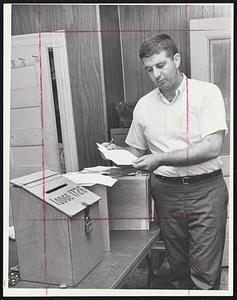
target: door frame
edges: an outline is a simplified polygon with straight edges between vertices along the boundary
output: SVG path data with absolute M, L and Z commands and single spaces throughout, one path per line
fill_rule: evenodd
M 48 48 L 53 48 L 55 69 L 57 85 L 58 101 L 59 105 L 61 126 L 63 142 L 64 156 L 65 160 L 66 172 L 78 171 L 79 167 L 77 149 L 74 119 L 71 90 L 68 62 L 67 49 L 65 36 L 64 32 L 45 32 L 39 33 L 19 35 L 13 35 L 14 39 L 14 46 L 21 46 L 23 39 L 24 41 L 24 46 L 35 44 L 36 39 L 41 43 L 41 47 Z M 39 57 L 41 54 L 39 52 Z
M 210 80 L 210 76 L 209 72 L 204 72 L 200 66 L 200 62 L 205 68 L 209 65 L 209 40 L 215 38 L 217 39 L 222 38 L 227 38 L 227 37 L 232 39 L 232 34 L 231 34 L 233 26 L 231 23 L 231 18 L 223 17 L 218 18 L 196 19 L 190 19 L 190 36 L 191 54 L 190 58 L 191 64 L 191 75 L 195 74 L 195 79 L 206 81 Z M 199 36 L 206 37 L 202 41 L 206 44 L 201 47 L 197 41 Z M 198 54 L 201 60 L 196 60 L 196 51 L 198 51 Z M 215 23 L 218 23 L 218 27 L 214 26 Z
M 231 56 L 230 61 L 233 62 L 233 17 L 221 17 L 219 18 L 195 19 L 190 19 L 190 50 L 191 74 L 191 78 L 210 82 L 209 81 L 210 74 L 208 71 L 207 67 L 209 64 L 209 40 L 212 38 L 231 38 Z M 222 155 L 223 165 L 223 172 L 224 176 L 228 176 L 232 177 L 231 171 L 232 173 L 231 167 L 233 163 L 233 154 L 232 150 L 233 144 L 233 86 L 231 83 L 230 88 L 230 155 Z M 203 38 L 204 46 L 201 47 L 198 41 L 202 36 Z M 233 77 L 233 65 L 231 62 L 231 80 Z M 197 55 L 202 59 L 197 59 Z
M 208 66 L 210 61 L 209 52 L 209 40 L 212 39 L 231 38 L 231 49 L 230 66 L 231 70 L 230 79 L 230 151 L 229 155 L 221 155 L 223 163 L 222 171 L 227 184 L 229 195 L 229 199 L 227 211 L 226 239 L 222 265 L 229 267 L 230 275 L 232 271 L 233 259 L 233 248 L 232 246 L 233 236 L 233 166 L 233 91 L 233 30 L 233 11 L 232 16 L 227 18 L 226 17 L 201 19 L 190 19 L 190 46 L 191 54 L 190 58 L 191 66 L 191 78 L 206 81 L 210 81 L 210 74 Z M 202 41 L 203 45 L 200 45 L 200 41 Z

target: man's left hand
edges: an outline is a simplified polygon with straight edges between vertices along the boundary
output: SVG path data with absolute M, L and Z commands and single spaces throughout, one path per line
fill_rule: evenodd
M 151 172 L 158 168 L 161 164 L 158 154 L 149 154 L 140 157 L 134 161 L 133 167 L 142 171 Z

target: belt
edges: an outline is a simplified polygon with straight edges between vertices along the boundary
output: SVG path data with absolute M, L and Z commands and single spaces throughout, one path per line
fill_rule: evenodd
M 155 177 L 167 182 L 175 183 L 180 184 L 189 184 L 194 183 L 207 179 L 211 178 L 216 177 L 222 174 L 222 170 L 220 169 L 217 170 L 210 173 L 206 173 L 199 175 L 190 176 L 178 177 L 168 177 L 161 175 L 155 174 Z

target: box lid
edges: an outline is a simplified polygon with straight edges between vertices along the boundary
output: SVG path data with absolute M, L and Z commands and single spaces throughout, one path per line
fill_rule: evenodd
M 16 178 L 10 180 L 11 183 L 17 186 L 22 186 L 22 185 L 31 183 L 37 181 L 41 179 L 43 179 L 43 174 L 44 176 L 44 178 L 48 178 L 52 176 L 58 175 L 59 173 L 55 171 L 50 171 L 52 170 L 45 169 L 43 172 L 43 170 L 30 174 Z
M 39 199 L 47 203 L 60 211 L 70 217 L 75 215 L 83 210 L 89 205 L 91 205 L 101 199 L 100 197 L 92 192 L 81 186 L 71 181 L 60 174 L 56 172 L 45 169 L 44 176 L 42 171 L 38 172 L 25 176 L 11 180 L 11 183 L 16 186 L 20 187 L 25 190 L 34 195 Z

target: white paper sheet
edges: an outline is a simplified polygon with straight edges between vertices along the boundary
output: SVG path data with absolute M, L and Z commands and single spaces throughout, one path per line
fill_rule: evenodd
M 94 173 L 101 172 L 105 172 L 113 170 L 117 171 L 115 170 L 119 169 L 119 167 L 113 166 L 97 166 L 95 167 L 89 167 L 85 168 L 80 172 L 93 172 L 91 173 L 96 172 Z
M 133 163 L 137 158 L 135 155 L 130 152 L 126 150 L 122 149 L 109 150 L 105 148 L 105 147 L 98 143 L 96 143 L 98 147 L 98 150 L 104 155 L 106 159 L 113 161 L 115 164 L 120 165 L 133 165 Z
M 99 184 L 111 187 L 112 186 L 113 186 L 116 181 L 117 183 L 117 179 L 112 178 L 112 177 L 99 174 L 89 173 L 71 172 L 72 173 L 67 173 L 62 175 L 64 176 L 75 183 L 83 185 L 84 184 Z

